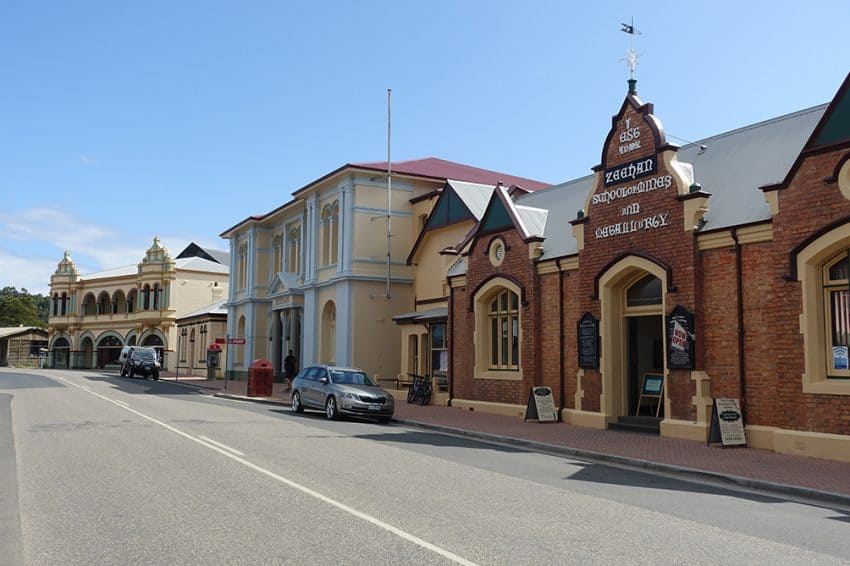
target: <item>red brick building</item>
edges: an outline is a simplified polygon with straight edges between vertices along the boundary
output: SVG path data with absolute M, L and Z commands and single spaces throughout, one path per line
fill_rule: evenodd
M 532 386 L 549 386 L 562 420 L 579 426 L 652 428 L 662 435 L 706 440 L 714 398 L 739 398 L 749 444 L 779 451 L 850 460 L 850 183 L 850 75 L 830 103 L 731 131 L 680 148 L 669 143 L 651 104 L 640 102 L 633 84 L 612 123 L 592 175 L 528 194 L 497 186 L 483 216 L 457 249 L 458 259 L 449 271 L 450 397 L 454 406 L 523 415 Z

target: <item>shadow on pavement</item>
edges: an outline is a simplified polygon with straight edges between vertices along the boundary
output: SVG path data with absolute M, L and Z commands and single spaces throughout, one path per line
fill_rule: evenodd
M 173 382 L 155 381 L 151 379 L 122 377 L 117 373 L 85 373 L 80 376 L 89 381 L 93 381 L 105 383 L 125 393 L 132 394 L 152 394 L 190 396 L 194 396 L 203 395 L 203 392 L 198 389 L 180 386 L 174 387 Z

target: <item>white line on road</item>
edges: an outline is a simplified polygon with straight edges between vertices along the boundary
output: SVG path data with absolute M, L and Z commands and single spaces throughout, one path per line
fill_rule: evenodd
M 112 403 L 140 417 L 150 421 L 183 437 L 217 452 L 255 471 L 361 519 L 393 534 L 405 540 L 442 556 L 456 563 L 466 566 L 477 566 L 475 563 L 407 532 L 313 490 L 296 482 L 257 465 L 218 446 L 210 441 L 195 437 L 155 418 L 142 413 L 120 402 L 90 390 L 90 394 Z M 55 378 L 79 389 L 83 389 L 81 386 L 67 379 L 54 375 Z
M 130 408 L 130 406 L 126 403 L 122 401 L 115 399 L 110 399 L 114 402 L 126 408 Z M 86 390 L 87 392 L 92 393 L 94 393 L 90 390 Z
M 203 440 L 210 443 L 215 445 L 221 448 L 229 451 L 235 454 L 241 456 L 246 455 L 240 451 L 218 442 L 205 436 L 199 435 L 198 437 Z

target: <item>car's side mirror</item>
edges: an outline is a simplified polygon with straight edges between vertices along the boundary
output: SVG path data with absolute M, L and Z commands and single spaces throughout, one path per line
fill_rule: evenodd
M 322 377 L 319 379 L 320 383 L 324 384 L 328 384 L 329 382 L 329 381 L 328 377 Z

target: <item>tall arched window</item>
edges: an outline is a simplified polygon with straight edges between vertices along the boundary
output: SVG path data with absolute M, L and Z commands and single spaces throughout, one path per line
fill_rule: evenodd
M 242 290 L 246 289 L 247 285 L 247 263 L 248 265 L 247 256 L 247 244 L 242 244 L 239 248 L 238 281 L 238 288 Z
M 333 301 L 328 301 L 325 305 L 322 312 L 321 331 L 321 362 L 333 365 L 336 363 L 336 308 Z
M 104 291 L 99 295 L 97 305 L 97 315 L 110 314 L 111 312 L 111 303 L 109 295 Z
M 52 315 L 57 316 L 59 312 L 59 297 L 58 293 L 54 293 L 52 301 L 52 312 L 51 310 Z
M 331 224 L 330 237 L 330 247 L 329 256 L 330 264 L 334 264 L 338 263 L 338 249 L 339 227 L 339 204 L 336 200 L 332 205 L 331 209 L 330 226 Z
M 146 284 L 142 289 L 143 303 L 143 310 L 149 310 L 151 305 L 151 291 L 150 286 Z
M 331 264 L 330 257 L 331 225 L 331 206 L 326 206 L 322 209 L 321 218 L 321 262 L 322 266 Z
M 138 293 L 137 289 L 133 288 L 128 293 L 127 297 L 127 301 L 126 312 L 129 313 L 133 313 L 138 303 Z
M 491 299 L 488 314 L 489 326 L 488 330 L 489 344 L 489 368 L 497 370 L 514 370 L 518 368 L 519 362 L 519 320 L 518 295 L 507 289 L 502 289 Z
M 475 316 L 474 343 L 475 361 L 474 374 L 476 378 L 490 378 L 512 380 L 519 380 L 523 379 L 521 346 L 522 342 L 522 330 L 520 300 L 523 289 L 514 281 L 500 277 L 494 277 L 481 285 L 474 293 L 473 304 Z
M 273 240 L 273 267 L 272 271 L 275 273 L 283 271 L 283 266 L 282 262 L 283 258 L 283 239 L 281 235 L 276 235 Z
M 67 310 L 68 296 L 66 292 L 61 293 L 61 300 L 60 298 L 61 304 L 60 313 L 63 317 L 67 314 Z
M 287 241 L 287 251 L 288 255 L 287 266 L 287 271 L 291 273 L 300 273 L 300 239 L 301 233 L 300 226 L 296 226 L 289 230 Z

